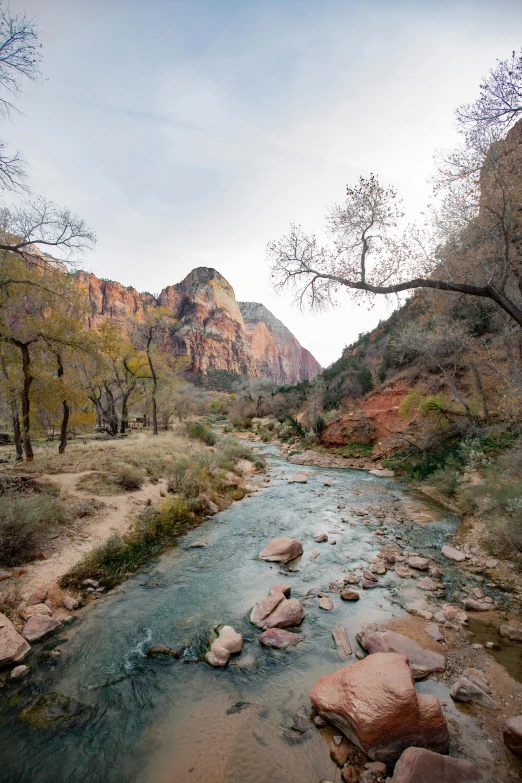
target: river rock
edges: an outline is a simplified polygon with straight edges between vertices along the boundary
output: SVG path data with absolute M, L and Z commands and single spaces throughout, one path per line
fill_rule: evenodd
M 366 640 L 367 649 L 371 654 L 380 653 L 396 653 L 405 656 L 408 660 L 412 674 L 415 679 L 420 679 L 435 671 L 443 671 L 445 667 L 445 659 L 442 655 L 425 649 L 412 639 L 392 631 L 371 633 Z
M 404 749 L 414 744 L 445 752 L 448 746 L 448 733 L 445 719 L 437 699 L 433 696 L 416 693 L 412 676 L 405 657 L 397 654 L 376 653 L 338 671 L 321 678 L 312 690 L 311 700 L 316 712 L 335 725 L 370 758 L 388 764 L 394 764 Z
M 212 642 L 210 649 L 205 655 L 205 659 L 212 667 L 224 667 L 228 662 L 230 655 L 241 652 L 243 645 L 243 637 L 230 626 L 224 625 L 219 629 L 217 639 Z
M 415 576 L 415 572 L 407 566 L 396 566 L 394 570 L 395 574 L 401 578 L 410 578 Z
M 36 614 L 29 618 L 22 631 L 22 635 L 30 642 L 36 641 L 60 626 L 60 621 L 54 618 L 40 614 Z
M 29 667 L 25 665 L 20 665 L 13 668 L 10 673 L 10 679 L 19 679 L 27 674 Z
M 358 584 L 360 581 L 360 577 L 356 576 L 357 575 L 350 574 L 349 576 L 344 579 L 345 584 Z
M 9 579 L 12 575 L 13 572 L 8 570 L 0 569 L 0 581 L 3 581 Z
M 481 771 L 469 761 L 439 754 L 423 748 L 411 747 L 403 752 L 395 768 L 392 783 L 499 783 L 496 779 Z
M 378 580 L 376 576 L 370 571 L 369 570 L 365 570 L 364 569 L 363 574 L 364 579 L 371 581 L 377 582 Z
M 44 603 L 48 596 L 48 589 L 44 587 L 38 588 L 32 593 L 27 601 L 28 606 Z
M 461 562 L 466 559 L 466 555 L 459 550 L 449 545 L 444 545 L 441 550 L 441 554 L 447 558 L 453 560 L 457 562 Z
M 332 487 L 334 486 L 334 482 L 329 479 L 326 479 L 324 482 L 324 486 L 327 487 Z
M 330 611 L 334 609 L 334 604 L 332 600 L 326 596 L 322 596 L 319 600 L 318 604 L 319 608 L 320 608 L 326 611 Z
M 439 621 L 438 613 L 434 615 L 438 622 L 447 622 L 459 625 L 463 625 L 467 624 L 468 618 L 465 612 L 460 609 L 459 608 L 449 604 L 443 604 L 441 611 L 442 619 Z
M 407 559 L 406 564 L 411 568 L 417 570 L 423 571 L 428 570 L 429 564 L 429 559 L 421 557 L 415 556 Z
M 433 612 L 422 608 L 412 607 L 407 609 L 409 614 L 420 617 L 425 620 L 430 620 L 434 618 Z
M 349 657 L 352 653 L 352 648 L 347 632 L 343 626 L 337 625 L 332 631 L 332 636 L 336 645 L 338 651 L 341 657 Z
M 265 546 L 259 556 L 260 559 L 271 562 L 281 562 L 285 563 L 293 560 L 302 555 L 303 551 L 302 545 L 298 540 L 287 537 L 274 539 Z
M 379 562 L 372 564 L 370 568 L 371 573 L 379 575 L 384 575 L 387 571 L 386 567 L 382 561 L 379 561 Z
M 83 579 L 82 586 L 89 588 L 88 587 L 95 589 L 99 587 L 99 582 L 100 581 L 89 578 L 84 580 Z
M 361 585 L 363 589 L 371 589 L 381 587 L 383 586 L 377 581 L 371 581 L 365 578 L 363 578 Z
M 500 635 L 513 641 L 522 642 L 522 623 L 514 620 L 510 620 L 509 622 L 500 626 Z
M 522 715 L 506 719 L 504 726 L 503 735 L 504 742 L 507 748 L 518 757 L 522 758 Z
M 418 582 L 418 587 L 423 590 L 429 591 L 434 590 L 439 586 L 434 580 L 426 576 Z
M 269 594 L 271 595 L 279 593 L 283 594 L 284 597 L 289 597 L 291 593 L 291 586 L 283 583 L 279 583 L 270 588 Z
M 175 658 L 179 658 L 181 654 L 182 649 L 175 649 L 170 647 L 166 645 L 158 644 L 159 645 L 154 645 L 148 649 L 146 653 L 147 657 L 156 657 L 162 655 L 167 655 L 171 656 Z
M 345 601 L 358 601 L 360 598 L 359 592 L 353 589 L 345 589 L 341 590 L 340 595 L 341 599 Z
M 492 690 L 489 686 L 488 681 L 483 671 L 479 669 L 472 667 L 468 667 L 462 672 L 462 676 L 465 677 L 480 687 L 484 692 L 488 694 L 492 694 Z
M 327 534 L 323 533 L 322 533 L 315 536 L 314 535 L 314 540 L 319 543 L 324 542 L 328 540 L 328 538 Z
M 288 479 L 288 483 L 295 483 L 306 484 L 308 481 L 308 477 L 306 474 L 302 473 L 298 473 Z
M 293 633 L 280 628 L 269 628 L 259 636 L 259 642 L 264 646 L 279 649 L 284 649 L 290 646 L 294 646 L 303 641 L 305 637 L 299 634 Z
M 320 555 L 320 552 L 318 551 L 313 551 L 311 555 L 310 556 L 310 561 L 314 562 Z
M 330 750 L 330 757 L 341 769 L 346 763 L 350 754 L 350 746 L 344 737 L 334 737 L 333 740 L 335 745 Z
M 485 564 L 486 568 L 491 569 L 493 569 L 497 567 L 499 563 L 499 560 L 493 558 L 491 559 L 486 560 Z
M 28 643 L 16 630 L 12 623 L 5 615 L 0 613 L 0 666 L 4 666 L 22 660 L 29 651 L 31 646 Z
M 469 702 L 473 702 L 492 709 L 500 709 L 500 705 L 491 699 L 489 695 L 478 685 L 465 677 L 461 676 L 452 687 L 450 690 L 450 694 L 453 699 L 457 701 Z
M 42 604 L 35 604 L 26 607 L 22 609 L 20 613 L 23 619 L 27 620 L 35 615 L 42 615 L 51 616 L 52 612 L 50 608 L 45 604 L 41 603 Z
M 436 641 L 442 642 L 445 641 L 445 637 L 441 631 L 438 624 L 433 623 L 425 626 L 425 632 L 429 635 Z
M 78 600 L 71 596 L 67 595 L 66 595 L 63 600 L 63 605 L 69 612 L 78 608 L 79 604 Z
M 488 602 L 476 600 L 471 598 L 467 598 L 463 601 L 465 610 L 470 611 L 476 611 L 480 612 L 489 611 L 495 608 L 494 604 Z
M 270 596 L 266 599 L 255 606 L 250 615 L 250 622 L 257 627 L 263 630 L 273 627 L 289 627 L 300 624 L 304 618 L 304 610 L 300 601 L 294 598 L 286 599 L 282 593 L 277 593 Z

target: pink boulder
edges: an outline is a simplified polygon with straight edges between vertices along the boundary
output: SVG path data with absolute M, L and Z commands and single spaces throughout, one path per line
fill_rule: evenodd
M 438 752 L 447 752 L 449 738 L 445 719 L 437 697 L 416 693 L 413 678 L 404 655 L 376 653 L 338 671 L 321 678 L 312 690 L 311 697 L 312 705 L 321 716 L 335 725 L 370 758 L 388 764 L 394 764 L 405 749 L 411 746 L 427 747 Z
M 297 645 L 299 642 L 303 641 L 305 637 L 299 634 L 294 633 L 278 628 L 269 628 L 259 636 L 259 642 L 266 647 L 271 647 L 279 649 L 283 649 L 288 647 Z
M 475 765 L 468 761 L 454 758 L 417 747 L 410 747 L 403 752 L 395 768 L 392 783 L 499 783 L 496 779 L 486 773 L 481 772 Z
M 0 613 L 0 666 L 7 665 L 22 660 L 29 651 L 31 646 L 28 643 L 16 630 L 13 624 L 5 615 Z
M 503 735 L 504 743 L 512 753 L 521 758 L 522 758 L 522 715 L 505 720 Z
M 42 604 L 34 604 L 26 607 L 22 609 L 20 613 L 23 619 L 27 620 L 31 617 L 35 615 L 42 615 L 51 616 L 52 612 L 50 608 L 46 604 L 40 603 Z
M 25 625 L 22 631 L 22 635 L 30 642 L 35 641 L 54 630 L 61 624 L 59 620 L 45 615 L 38 614 L 32 616 Z
M 301 543 L 295 539 L 284 537 L 273 540 L 267 544 L 260 554 L 258 558 L 271 562 L 280 562 L 285 563 L 295 559 L 303 554 L 303 548 Z
M 445 667 L 445 658 L 440 654 L 426 650 L 413 640 L 407 637 L 391 631 L 373 633 L 367 637 L 366 642 L 368 653 L 396 653 L 405 656 L 408 660 L 409 666 L 415 679 L 420 679 L 435 671 L 443 671 Z
M 279 627 L 281 628 L 299 625 L 304 618 L 304 610 L 300 601 L 294 598 L 288 599 L 281 593 L 274 593 L 256 605 L 251 612 L 250 617 L 250 622 L 257 627 L 263 630 L 268 628 Z

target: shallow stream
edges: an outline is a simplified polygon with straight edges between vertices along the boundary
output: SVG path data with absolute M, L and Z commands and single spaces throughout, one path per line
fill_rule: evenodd
M 391 572 L 380 579 L 391 588 L 361 591 L 361 601 L 345 603 L 331 593 L 336 608 L 329 613 L 317 608 L 317 598 L 305 599 L 309 589 L 328 590 L 329 582 L 348 575 L 399 534 L 401 544 L 434 557 L 457 522 L 450 513 L 396 482 L 359 471 L 310 468 L 308 484 L 288 484 L 288 478 L 299 469 L 283 460 L 275 446 L 261 446 L 269 462 L 271 485 L 234 504 L 183 538 L 178 546 L 112 593 L 79 613 L 77 620 L 39 648 L 40 664 L 32 664 L 29 678 L 4 687 L 0 717 L 0 782 L 5 783 L 226 783 L 318 783 L 321 779 L 340 781 L 339 771 L 330 759 L 328 746 L 310 721 L 309 691 L 319 677 L 344 665 L 334 647 L 331 632 L 336 624 L 344 625 L 355 648 L 355 633 L 365 624 L 403 614 L 402 605 L 423 601 L 413 580 L 400 580 Z M 300 630 L 307 639 L 296 647 L 280 651 L 263 648 L 256 640 L 260 632 L 248 623 L 248 611 L 280 581 L 291 583 L 292 594 L 306 602 L 306 616 Z M 71 718 L 36 727 L 20 719 L 20 712 L 40 694 L 51 692 L 63 694 L 92 709 Z M 231 624 L 246 637 L 243 651 L 225 670 L 214 670 L 200 660 L 210 632 L 221 623 Z M 287 535 L 301 540 L 305 552 L 293 571 L 255 559 L 269 539 Z M 148 658 L 143 654 L 151 644 L 161 644 L 186 647 L 181 660 Z M 346 521 L 335 545 L 315 543 L 313 536 L 337 526 L 343 517 Z M 380 518 L 357 516 L 351 512 L 379 507 Z M 409 522 L 420 511 L 433 521 Z M 406 522 L 399 522 L 388 514 L 399 509 Z M 188 548 L 195 540 L 204 540 L 207 548 Z M 313 563 L 309 554 L 319 549 L 320 557 Z M 326 476 L 335 486 L 324 487 Z M 386 536 L 375 534 L 385 527 Z

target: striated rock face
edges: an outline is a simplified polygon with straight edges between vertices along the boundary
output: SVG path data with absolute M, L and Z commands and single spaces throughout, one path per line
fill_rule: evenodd
M 148 293 L 142 293 L 113 281 L 102 280 L 81 270 L 77 275 L 80 287 L 86 290 L 91 306 L 89 325 L 95 328 L 105 319 L 113 320 L 129 335 L 131 317 L 140 318 L 146 306 L 162 306 L 176 322 L 163 347 L 177 358 L 188 357 L 191 371 L 205 374 L 210 370 L 222 370 L 250 377 L 266 377 L 279 384 L 291 384 L 314 377 L 320 370 L 320 366 L 310 353 L 302 348 L 291 332 L 262 305 L 253 303 L 237 303 L 232 286 L 215 269 L 200 267 L 191 271 L 182 282 L 165 288 L 157 298 Z
M 253 302 L 239 302 L 239 308 L 243 317 L 248 337 L 257 369 L 257 374 L 261 377 L 269 377 L 277 383 L 283 385 L 288 385 L 313 378 L 321 371 L 321 367 L 309 351 L 302 347 L 292 333 L 269 311 L 261 304 Z

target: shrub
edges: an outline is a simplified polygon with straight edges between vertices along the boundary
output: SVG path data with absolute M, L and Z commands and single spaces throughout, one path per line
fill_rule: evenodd
M 49 535 L 57 525 L 62 524 L 66 521 L 66 510 L 63 504 L 56 498 L 44 493 L 32 495 L 0 495 L 0 565 L 5 566 L 15 566 L 33 559 L 48 539 Z
M 449 464 L 447 464 L 442 468 L 434 472 L 430 478 L 430 482 L 440 493 L 452 498 L 459 488 L 459 474 L 455 468 Z
M 143 486 L 145 478 L 143 471 L 129 464 L 116 465 L 115 472 L 115 481 L 124 489 L 128 491 L 139 489 Z
M 215 446 L 216 438 L 208 426 L 206 426 L 200 422 L 194 422 L 187 425 L 187 430 L 189 437 L 199 440 L 209 446 Z
M 178 494 L 187 500 L 197 498 L 201 492 L 207 487 L 209 480 L 209 476 L 204 458 L 200 457 L 187 458 L 181 457 L 172 461 L 172 464 L 167 475 L 167 488 L 169 492 Z

